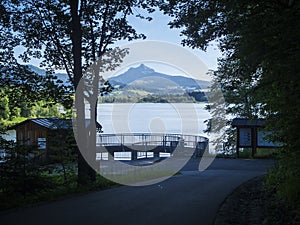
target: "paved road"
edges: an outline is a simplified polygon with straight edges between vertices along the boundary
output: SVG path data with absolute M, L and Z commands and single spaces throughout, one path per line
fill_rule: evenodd
M 0 224 L 5 225 L 14 224 L 27 225 L 141 225 L 212 225 L 218 209 L 223 200 L 239 185 L 245 181 L 257 176 L 264 174 L 271 166 L 273 162 L 266 160 L 215 159 L 212 165 L 206 170 L 202 172 L 196 171 L 198 164 L 197 159 L 193 159 L 189 163 L 183 170 L 181 175 L 175 176 L 161 183 L 149 186 L 139 187 L 134 187 L 124 186 L 102 191 L 74 197 L 59 201 L 43 204 L 33 207 L 4 212 L 0 213 Z

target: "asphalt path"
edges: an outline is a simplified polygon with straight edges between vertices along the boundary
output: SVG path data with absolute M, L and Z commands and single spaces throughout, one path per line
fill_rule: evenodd
M 181 174 L 172 177 L 160 183 L 148 186 L 137 187 L 125 186 L 117 187 L 110 189 L 72 197 L 57 201 L 39 204 L 35 206 L 6 211 L 0 213 L 0 225 L 61 225 L 170 225 L 212 225 L 218 209 L 227 196 L 237 187 L 244 182 L 252 178 L 265 174 L 272 165 L 274 161 L 266 160 L 220 159 L 215 159 L 211 165 L 204 171 L 198 171 L 199 159 L 192 159 L 182 170 Z

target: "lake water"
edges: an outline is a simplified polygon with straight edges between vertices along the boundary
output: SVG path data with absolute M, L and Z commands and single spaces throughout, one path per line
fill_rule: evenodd
M 16 141 L 16 131 L 14 130 L 10 130 L 6 131 L 6 134 L 3 134 L 2 137 L 7 140 L 10 141 Z
M 127 133 L 154 133 L 175 134 L 208 136 L 202 131 L 206 129 L 205 120 L 209 119 L 210 116 L 208 111 L 204 109 L 206 104 L 178 103 L 133 103 L 135 104 L 127 103 L 115 103 L 113 104 L 100 104 L 98 107 L 97 121 L 102 125 L 104 133 L 108 134 Z M 15 131 L 11 130 L 3 138 L 10 140 L 15 140 Z M 86 115 L 89 115 L 89 105 L 86 105 Z
M 206 127 L 204 121 L 210 117 L 209 112 L 204 109 L 205 104 L 181 103 L 115 103 L 113 104 L 100 104 L 98 107 L 98 113 L 97 120 L 103 127 L 104 133 L 167 133 L 186 134 L 201 135 L 206 136 L 203 131 Z M 86 110 L 86 114 L 88 114 L 88 107 Z
M 112 104 L 100 104 L 98 107 L 98 115 L 97 120 L 103 127 L 103 131 L 108 134 L 115 133 L 167 133 L 201 135 L 208 137 L 203 131 L 206 127 L 204 121 L 210 117 L 209 112 L 203 108 L 207 104 L 198 103 L 200 104 L 186 103 L 116 103 Z M 10 130 L 3 137 L 8 140 L 15 140 L 15 130 Z M 89 115 L 88 104 L 86 107 L 86 115 Z

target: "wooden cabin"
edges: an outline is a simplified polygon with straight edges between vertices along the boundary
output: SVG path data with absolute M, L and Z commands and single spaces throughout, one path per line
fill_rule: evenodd
M 64 137 L 72 131 L 72 127 L 71 120 L 67 119 L 53 118 L 38 118 L 34 119 L 29 119 L 18 124 L 17 124 L 10 128 L 16 130 L 16 141 L 20 144 L 30 145 L 37 146 L 38 150 L 44 151 L 43 158 L 46 160 L 48 160 L 52 143 L 55 141 L 55 146 L 60 142 L 65 142 L 65 139 L 53 140 L 55 136 L 59 135 Z
M 53 149 L 61 146 L 65 146 L 67 139 L 73 137 L 72 122 L 70 119 L 50 118 L 37 118 L 35 119 L 28 119 L 20 123 L 15 125 L 10 128 L 12 130 L 16 130 L 16 141 L 21 144 L 36 146 L 38 150 L 40 150 L 42 154 L 42 161 L 49 161 L 51 153 Z M 96 128 L 97 132 L 102 132 L 102 127 L 97 121 Z M 85 122 L 87 128 L 90 124 L 90 119 L 86 119 Z

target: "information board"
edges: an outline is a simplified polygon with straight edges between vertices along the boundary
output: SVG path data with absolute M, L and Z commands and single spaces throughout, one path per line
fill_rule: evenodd
M 239 145 L 242 147 L 251 147 L 251 128 L 240 128 L 239 131 Z
M 262 129 L 259 129 L 257 135 L 257 146 L 260 147 L 279 147 L 280 145 L 279 143 L 275 143 L 267 140 L 268 135 L 272 134 L 270 133 L 272 132 L 267 132 Z

